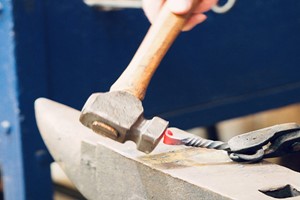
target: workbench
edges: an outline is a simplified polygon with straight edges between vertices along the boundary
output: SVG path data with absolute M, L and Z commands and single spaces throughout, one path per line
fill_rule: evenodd
M 34 117 L 33 103 L 36 98 L 44 96 L 75 108 L 80 109 L 90 94 L 96 91 L 107 91 L 127 65 L 149 27 L 149 23 L 140 9 L 119 10 L 106 12 L 87 6 L 82 0 L 66 1 L 53 0 L 49 1 L 26 0 L 22 1 L 0 0 L 0 67 L 0 165 L 4 182 L 5 200 L 52 199 L 52 185 L 50 176 L 49 165 L 52 161 L 38 133 Z M 209 12 L 207 21 L 190 32 L 182 34 L 168 53 L 150 84 L 144 103 L 146 116 L 158 115 L 170 121 L 171 125 L 185 129 L 200 126 L 211 126 L 219 121 L 290 104 L 300 102 L 300 81 L 299 77 L 300 67 L 300 17 L 299 13 L 300 1 L 292 0 L 287 2 L 278 0 L 270 1 L 255 0 L 250 2 L 240 1 L 226 14 L 221 15 Z

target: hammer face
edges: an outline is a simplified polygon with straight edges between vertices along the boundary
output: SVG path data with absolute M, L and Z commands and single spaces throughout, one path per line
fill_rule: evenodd
M 90 96 L 83 108 L 81 114 L 80 119 L 81 123 L 99 133 L 104 134 L 109 137 L 120 142 L 125 142 L 128 132 L 131 128 L 142 115 L 143 113 L 143 109 L 141 101 L 134 96 L 124 91 L 112 91 L 114 92 L 100 93 L 95 93 Z M 117 131 L 118 135 L 116 136 L 107 132 L 103 131 L 98 131 L 94 129 L 95 122 L 100 123 L 98 122 L 108 125 L 112 127 Z
M 134 134 L 132 135 L 137 135 L 139 136 L 131 139 L 132 140 L 137 144 L 137 149 L 146 153 L 148 153 L 152 152 L 159 142 L 163 136 L 164 131 L 167 129 L 169 122 L 162 119 L 158 117 L 154 117 L 150 120 L 148 120 L 144 119 L 137 123 L 134 128 Z

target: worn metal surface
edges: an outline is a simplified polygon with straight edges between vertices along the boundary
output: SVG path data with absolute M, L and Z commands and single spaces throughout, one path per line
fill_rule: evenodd
M 168 125 L 168 122 L 158 117 L 155 117 L 150 120 L 145 119 L 143 115 L 144 112 L 141 100 L 129 93 L 124 91 L 111 91 L 106 93 L 95 93 L 91 95 L 83 107 L 81 116 L 80 117 L 80 121 L 86 126 L 92 129 L 93 131 L 106 136 L 119 142 L 123 143 L 128 140 L 134 141 L 137 145 L 137 149 L 146 153 L 151 152 L 156 146 L 162 137 L 164 132 Z
M 78 121 L 80 112 L 71 108 L 46 99 L 38 99 L 35 104 L 37 121 L 41 133 L 46 144 L 54 158 L 62 167 L 83 195 L 92 200 L 99 199 L 237 199 L 241 200 L 246 199 L 273 199 L 258 190 L 267 191 L 288 185 L 300 191 L 300 174 L 279 166 L 265 162 L 254 164 L 240 164 L 232 162 L 222 151 L 210 150 L 199 148 L 194 148 L 163 145 L 161 142 L 151 154 L 147 155 L 136 150 L 134 144 L 129 142 L 122 144 L 96 134 L 82 125 Z

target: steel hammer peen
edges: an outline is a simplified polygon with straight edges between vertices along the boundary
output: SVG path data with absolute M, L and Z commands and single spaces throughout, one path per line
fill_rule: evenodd
M 91 95 L 83 107 L 80 118 L 81 123 L 90 128 L 97 133 L 108 137 L 119 142 L 123 143 L 128 140 L 134 141 L 137 145 L 137 149 L 146 153 L 150 153 L 156 146 L 162 137 L 164 132 L 168 126 L 168 122 L 158 117 L 148 120 L 144 118 L 143 111 L 142 100 L 144 99 L 147 88 L 154 73 L 164 56 L 182 29 L 186 21 L 194 11 L 192 8 L 188 14 L 182 15 L 173 14 L 165 4 L 162 9 L 158 17 L 148 31 L 144 39 L 130 63 L 123 73 L 111 87 L 109 92 L 103 93 L 95 93 Z M 195 0 L 192 7 L 194 8 L 198 2 Z

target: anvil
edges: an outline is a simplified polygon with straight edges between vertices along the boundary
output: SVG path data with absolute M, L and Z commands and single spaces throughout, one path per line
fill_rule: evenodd
M 164 199 L 168 200 L 205 199 L 228 199 L 251 200 L 256 199 L 265 200 L 273 200 L 272 196 L 291 197 L 299 195 L 300 187 L 300 174 L 284 167 L 269 163 L 265 161 L 255 164 L 249 164 L 237 163 L 230 160 L 225 152 L 216 150 L 181 146 L 169 146 L 160 142 L 150 155 L 136 150 L 135 144 L 129 141 L 123 144 L 101 135 L 95 134 L 79 122 L 80 111 L 74 109 L 47 99 L 40 98 L 35 103 L 37 123 L 42 137 L 55 161 L 60 165 L 70 179 L 84 196 L 89 200 L 118 199 Z

